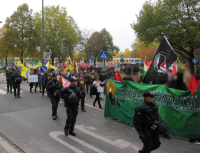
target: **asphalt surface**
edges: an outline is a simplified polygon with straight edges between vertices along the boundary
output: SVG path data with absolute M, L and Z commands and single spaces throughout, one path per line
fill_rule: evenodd
M 66 110 L 63 104 L 59 104 L 58 113 L 59 118 L 55 121 L 51 119 L 51 104 L 48 97 L 42 97 L 40 93 L 30 93 L 28 84 L 24 83 L 21 86 L 21 98 L 14 98 L 13 94 L 0 94 L 0 132 L 3 134 L 25 152 L 30 153 L 71 153 L 77 152 L 92 153 L 96 152 L 103 153 L 103 152 L 110 153 L 125 153 L 130 152 L 135 153 L 142 148 L 142 144 L 135 129 L 125 123 L 109 118 L 104 118 L 104 111 L 92 106 L 94 98 L 89 98 L 89 95 L 87 95 L 85 108 L 87 112 L 82 112 L 79 108 L 79 112 L 76 123 L 75 131 L 77 135 L 76 137 L 68 136 L 69 137 L 64 136 L 63 130 L 65 125 L 66 117 Z M 172 136 L 171 141 L 162 137 L 160 139 L 162 144 L 160 148 L 153 152 L 158 153 L 200 153 L 200 146 L 189 143 L 187 139 L 180 138 Z M 6 91 L 6 84 L 0 84 L 0 90 Z M 103 99 L 101 102 L 103 108 L 105 103 Z

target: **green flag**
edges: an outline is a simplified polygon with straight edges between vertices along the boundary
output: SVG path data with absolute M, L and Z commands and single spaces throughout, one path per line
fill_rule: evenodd
M 109 79 L 106 85 L 106 95 L 104 115 L 106 117 L 110 117 L 133 125 L 133 117 L 135 112 L 135 108 L 143 101 L 142 95 L 144 91 L 152 91 L 156 96 L 154 100 L 158 107 L 159 113 L 162 118 L 168 125 L 169 129 L 168 134 L 186 138 L 195 139 L 200 137 L 200 93 L 199 88 L 193 96 L 190 91 L 183 91 L 169 88 L 165 85 L 158 85 L 142 84 L 130 81 L 120 81 L 118 82 L 114 80 Z

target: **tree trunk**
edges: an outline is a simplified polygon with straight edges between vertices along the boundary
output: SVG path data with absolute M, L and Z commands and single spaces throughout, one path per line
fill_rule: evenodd
M 21 59 L 21 63 L 24 64 L 23 61 L 23 52 L 22 50 Z
M 54 58 L 54 54 L 52 52 L 52 64 L 53 66 Z
M 7 53 L 6 56 L 6 65 L 8 68 L 7 57 Z
M 194 74 L 194 62 L 193 64 L 192 60 L 194 57 L 194 49 L 192 47 L 191 50 L 189 53 L 190 58 L 189 59 L 190 69 L 190 73 L 193 74 Z

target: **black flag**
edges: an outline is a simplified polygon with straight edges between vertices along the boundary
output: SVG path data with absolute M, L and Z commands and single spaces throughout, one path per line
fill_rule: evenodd
M 145 82 L 148 83 L 153 81 L 157 76 L 161 75 L 165 72 L 166 72 L 169 67 L 176 61 L 177 57 L 172 47 L 166 37 L 164 35 L 164 38 L 162 40 L 161 44 L 160 44 L 158 49 L 156 53 L 152 63 L 144 78 Z

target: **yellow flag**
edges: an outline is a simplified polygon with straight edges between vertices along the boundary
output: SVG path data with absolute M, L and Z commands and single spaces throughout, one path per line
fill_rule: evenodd
M 28 69 L 30 69 L 30 65 L 28 63 L 27 65 Z
M 70 56 L 68 56 L 68 59 L 71 63 L 68 64 L 72 64 L 72 62 Z
M 47 68 L 50 68 L 49 60 L 46 65 Z
M 17 63 L 17 66 L 20 66 L 22 64 L 19 60 Z
M 57 68 L 57 67 L 50 65 L 50 68 L 54 69 L 56 72 Z
M 25 74 L 30 70 L 28 68 L 24 67 L 23 67 L 21 72 L 21 76 L 27 79 L 27 75 Z
M 39 69 L 42 65 L 39 61 L 38 64 Z
M 73 67 L 70 63 L 68 67 L 70 69 L 68 70 L 73 70 Z
M 37 69 L 36 68 L 33 63 L 33 69 Z

